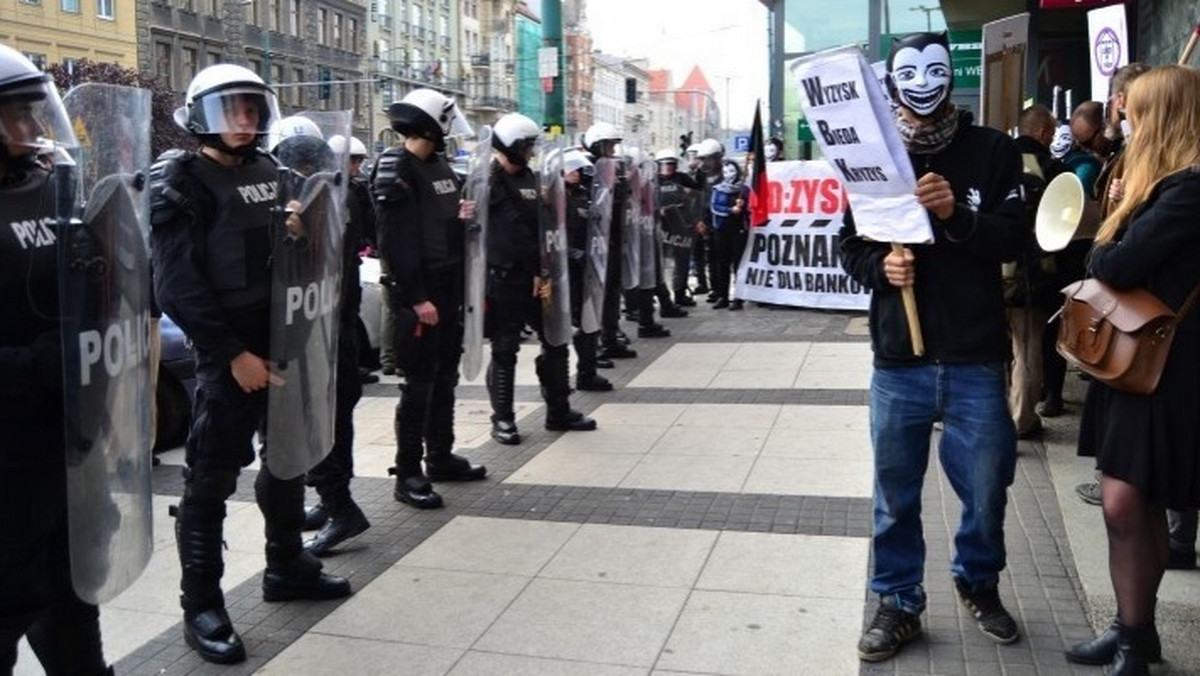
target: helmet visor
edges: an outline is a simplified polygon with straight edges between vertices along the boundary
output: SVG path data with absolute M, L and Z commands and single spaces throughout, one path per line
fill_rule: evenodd
M 281 119 L 275 95 L 270 90 L 259 87 L 235 87 L 206 94 L 193 102 L 193 132 L 203 134 L 264 134 L 268 132 L 272 121 Z
M 78 144 L 67 114 L 56 88 L 48 78 L 33 81 L 0 91 L 0 140 L 8 145 L 17 154 L 50 152 L 56 145 L 65 148 L 76 148 Z
M 471 137 L 474 133 L 472 128 L 458 108 L 456 103 L 451 103 L 449 124 L 445 134 L 449 137 Z

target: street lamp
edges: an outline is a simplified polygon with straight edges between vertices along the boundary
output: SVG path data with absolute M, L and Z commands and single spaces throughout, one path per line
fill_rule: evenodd
M 910 11 L 921 11 L 925 13 L 925 15 L 927 26 L 927 32 L 932 30 L 931 23 L 931 14 L 936 11 L 940 11 L 940 6 L 931 6 L 933 7 L 921 5 L 909 8 Z

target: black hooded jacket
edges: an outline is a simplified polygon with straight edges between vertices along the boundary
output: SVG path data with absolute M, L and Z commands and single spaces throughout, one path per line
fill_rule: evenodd
M 1005 361 L 1011 354 L 1002 295 L 1001 262 L 1012 259 L 1021 248 L 1025 208 L 1019 193 L 1021 158 L 1013 139 L 996 130 L 972 125 L 969 113 L 961 113 L 960 127 L 948 147 L 933 155 L 910 155 L 917 176 L 936 171 L 951 183 L 956 203 L 952 217 L 943 222 L 930 213 L 934 243 L 908 245 L 915 255 L 915 296 L 925 349 L 925 356 L 914 357 L 900 289 L 891 285 L 884 274 L 883 260 L 890 251 L 890 243 L 869 241 L 858 235 L 852 213 L 848 210 L 840 233 L 842 266 L 853 278 L 872 290 L 869 323 L 876 366 L 897 366 L 939 363 L 980 363 Z

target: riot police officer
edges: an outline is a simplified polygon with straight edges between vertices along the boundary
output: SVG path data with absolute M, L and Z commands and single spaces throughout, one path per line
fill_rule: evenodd
M 700 186 L 691 176 L 678 171 L 679 158 L 673 149 L 664 149 L 656 153 L 655 160 L 658 171 L 656 178 L 656 203 L 658 207 L 657 217 L 665 237 L 666 249 L 673 263 L 671 286 L 676 306 L 695 306 L 695 301 L 691 299 L 688 284 L 688 275 L 693 244 L 697 236 L 696 228 L 699 218 L 696 207 L 698 203 Z M 668 315 L 664 303 L 664 317 Z
M 538 178 L 528 166 L 541 130 L 533 120 L 517 112 L 501 116 L 493 127 L 492 146 L 497 151 L 490 178 L 487 242 L 488 281 L 487 290 L 491 353 L 487 381 L 492 407 L 492 437 L 504 444 L 518 444 L 521 438 L 514 421 L 513 392 L 516 361 L 523 328 L 528 325 L 534 328 L 541 344 L 541 353 L 536 359 L 536 369 L 547 408 L 545 429 L 561 431 L 587 431 L 596 429 L 596 422 L 569 407 L 569 356 L 567 344 L 553 346 L 548 340 L 543 322 L 542 302 L 558 291 L 541 259 L 539 239 L 539 212 L 543 205 Z
M 577 358 L 576 389 L 584 391 L 610 391 L 614 388 L 610 381 L 597 373 L 598 368 L 612 368 L 612 361 L 598 358 L 598 332 L 589 332 L 585 330 L 581 315 L 584 301 L 585 267 L 590 264 L 588 250 L 591 201 L 591 183 L 584 175 L 593 169 L 592 163 L 580 149 L 572 148 L 563 152 L 555 164 L 562 171 L 566 195 L 566 217 L 569 263 L 570 304 L 573 324 L 578 328 L 572 338 Z
M 151 216 L 156 295 L 161 306 L 185 331 L 196 349 L 197 385 L 192 427 L 187 444 L 183 495 L 176 513 L 176 536 L 182 572 L 181 585 L 185 641 L 207 661 L 231 664 L 245 659 L 245 649 L 229 618 L 220 586 L 225 502 L 234 491 L 240 468 L 254 461 L 252 438 L 265 419 L 269 388 L 283 383 L 264 356 L 270 354 L 271 290 L 270 266 L 275 230 L 272 210 L 278 189 L 276 161 L 258 147 L 258 140 L 279 117 L 275 95 L 253 71 L 231 64 L 218 64 L 199 71 L 188 87 L 184 106 L 175 111 L 174 121 L 199 140 L 200 152 L 168 151 L 151 168 Z M 341 598 L 350 594 L 349 581 L 322 573 L 320 561 L 302 549 L 304 476 L 284 481 L 271 474 L 266 454 L 255 482 L 255 497 L 265 521 L 267 567 L 262 580 L 265 601 Z
M 634 358 L 638 353 L 626 346 L 620 326 L 622 232 L 625 213 L 630 197 L 630 190 L 623 169 L 619 169 L 614 194 L 608 256 L 600 341 L 601 347 L 600 356 L 609 359 Z M 584 133 L 584 146 L 594 159 L 616 158 L 617 145 L 623 140 L 620 134 L 610 123 L 596 122 Z
M 711 289 L 703 282 L 696 288 L 695 293 L 703 293 L 702 288 L 708 291 L 708 303 L 718 304 L 721 299 L 719 291 L 715 286 L 717 279 L 717 257 L 711 205 L 713 188 L 723 180 L 722 168 L 724 155 L 724 148 L 720 142 L 711 138 L 706 138 L 698 144 L 696 156 L 699 161 L 699 165 L 693 176 L 702 187 L 701 212 L 702 232 L 696 243 L 693 252 L 698 278 L 702 269 L 706 280 L 711 280 L 714 285 Z M 727 302 L 720 309 L 729 306 Z
M 0 44 L 0 214 L 5 224 L 0 230 L 0 498 L 0 512 L 20 519 L 0 533 L 0 673 L 11 674 L 17 659 L 18 640 L 25 635 L 49 676 L 111 674 L 102 653 L 98 607 L 79 600 L 72 588 L 69 556 L 64 442 L 62 349 L 60 339 L 54 187 L 44 141 L 71 139 L 71 127 L 52 80 L 16 50 Z
M 464 220 L 472 216 L 474 205 L 462 202 L 460 182 L 443 155 L 447 136 L 470 134 L 470 128 L 452 100 L 433 90 L 418 88 L 388 108 L 392 128 L 404 136 L 403 144 L 380 155 L 372 179 L 376 201 L 376 231 L 382 255 L 392 275 L 392 308 L 396 317 L 396 364 L 407 375 L 395 415 L 397 451 L 393 473 L 396 477 L 395 499 L 420 509 L 441 508 L 443 501 L 429 481 L 468 481 L 486 478 L 486 468 L 453 453 L 455 392 L 463 346 Z

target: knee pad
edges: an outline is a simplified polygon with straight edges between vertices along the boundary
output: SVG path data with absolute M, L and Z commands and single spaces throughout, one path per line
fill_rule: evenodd
M 239 470 L 233 469 L 193 468 L 184 469 L 185 485 L 184 497 L 190 502 L 209 504 L 219 504 L 223 506 L 225 502 L 235 491 Z

